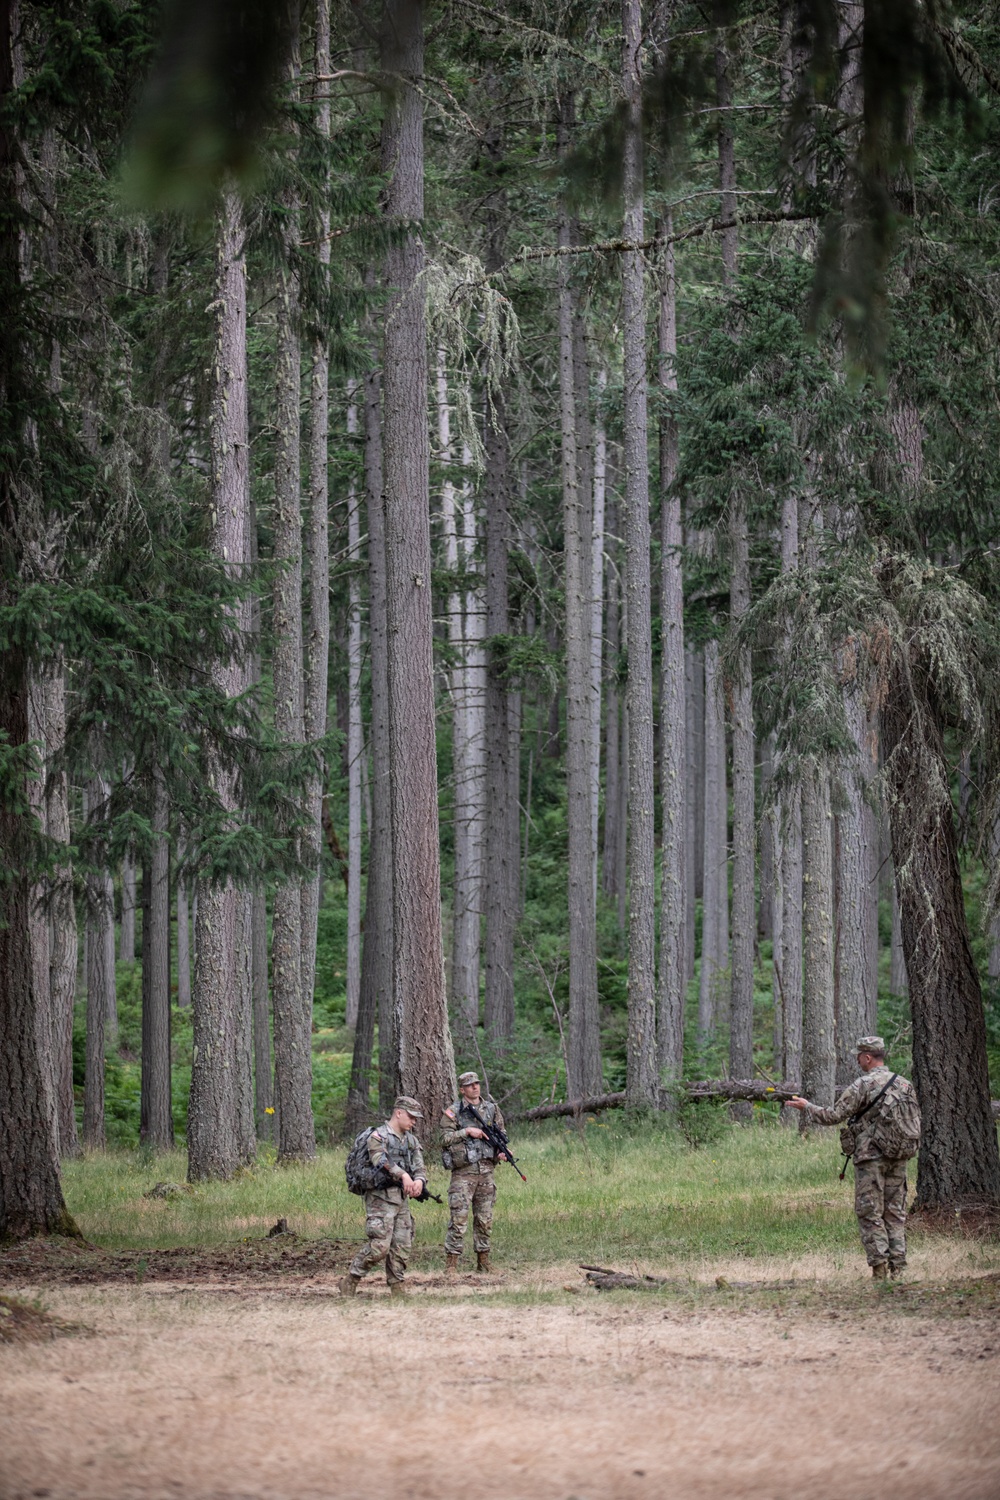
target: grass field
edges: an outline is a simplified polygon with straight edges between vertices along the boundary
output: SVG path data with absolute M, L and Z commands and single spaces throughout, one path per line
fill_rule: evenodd
M 759 1260 L 820 1255 L 839 1263 L 859 1255 L 852 1205 L 852 1177 L 838 1181 L 839 1158 L 834 1131 L 803 1137 L 763 1116 L 749 1129 L 726 1125 L 715 1140 L 695 1150 L 676 1132 L 605 1118 L 576 1129 L 550 1125 L 518 1137 L 515 1148 L 528 1182 L 524 1184 L 508 1166 L 498 1168 L 499 1193 L 494 1242 L 497 1258 L 511 1268 L 582 1260 L 666 1266 L 735 1259 Z M 87 1239 L 107 1249 L 156 1249 L 187 1245 L 213 1246 L 264 1235 L 280 1216 L 302 1237 L 330 1239 L 361 1238 L 362 1204 L 345 1189 L 342 1150 L 322 1150 L 314 1164 L 283 1168 L 266 1161 L 230 1183 L 203 1183 L 167 1201 L 143 1196 L 160 1180 L 183 1184 L 187 1161 L 180 1152 L 150 1160 L 135 1151 L 97 1155 L 68 1164 L 63 1175 L 67 1201 Z M 419 1247 L 441 1246 L 447 1210 L 430 1203 L 416 1206 Z M 444 1196 L 448 1174 L 432 1163 L 431 1188 Z M 993 1254 L 985 1245 L 976 1254 Z

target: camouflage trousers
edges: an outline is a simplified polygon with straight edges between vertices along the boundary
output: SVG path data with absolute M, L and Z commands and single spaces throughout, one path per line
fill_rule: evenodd
M 367 1244 L 359 1249 L 349 1268 L 350 1275 L 361 1277 L 380 1262 L 385 1261 L 387 1282 L 400 1282 L 404 1279 L 414 1233 L 414 1220 L 407 1200 L 396 1202 L 381 1193 L 365 1193 L 366 1226 Z
M 855 1164 L 855 1208 L 861 1239 L 869 1265 L 874 1266 L 888 1261 L 901 1268 L 906 1262 L 905 1232 L 907 1183 L 906 1176 L 906 1162 L 877 1158 Z
M 450 1220 L 445 1242 L 446 1254 L 461 1254 L 471 1209 L 473 1216 L 473 1244 L 476 1252 L 489 1252 L 496 1190 L 492 1167 L 481 1169 L 478 1165 L 452 1171 L 448 1195 Z

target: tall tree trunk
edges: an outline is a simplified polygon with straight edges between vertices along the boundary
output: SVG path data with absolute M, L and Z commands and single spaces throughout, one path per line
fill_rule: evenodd
M 176 883 L 176 943 L 177 965 L 177 1007 L 184 1008 L 190 1006 L 192 997 L 191 986 L 190 941 L 190 907 L 187 882 L 179 876 Z
M 908 629 L 907 645 L 897 647 L 887 697 L 881 713 L 894 863 L 902 875 L 899 894 L 913 1028 L 913 1079 L 922 1109 L 922 1132 L 917 1181 L 917 1201 L 927 1209 L 952 1209 L 963 1205 L 994 1206 L 1000 1203 L 1000 1157 L 991 1109 L 984 1012 L 979 977 L 969 942 L 941 714 L 931 675 L 933 659 L 915 630 Z M 886 593 L 892 593 L 891 563 L 883 574 Z
M 508 580 L 513 482 L 506 391 L 502 383 L 494 394 L 492 415 L 485 422 L 486 465 L 482 500 L 485 534 L 485 567 L 484 794 L 482 865 L 484 1022 L 493 1045 L 502 1047 L 513 1035 L 515 1021 L 514 992 L 515 937 L 519 912 L 519 816 L 516 802 L 520 767 L 512 760 L 514 708 L 513 696 L 506 678 L 503 653 L 490 643 L 511 633 Z M 503 192 L 498 188 L 488 196 L 485 223 L 487 272 L 496 271 L 504 261 L 506 218 Z M 488 162 L 496 183 L 503 160 L 503 137 L 495 124 L 487 126 L 484 137 Z
M 727 791 L 725 730 L 718 642 L 708 641 L 704 653 L 704 864 L 702 918 L 702 951 L 699 984 L 698 1030 L 703 1041 L 711 1036 L 715 1028 L 717 1006 L 729 957 Z
M 618 510 L 613 494 L 607 503 L 607 521 L 609 560 L 607 591 L 606 645 L 604 654 L 605 690 L 605 805 L 602 859 L 602 888 L 606 896 L 615 900 L 618 892 L 618 817 L 620 801 L 620 763 L 621 720 L 619 678 L 621 648 L 620 611 L 620 577 L 617 546 Z
M 655 820 L 647 390 L 643 255 L 633 248 L 622 255 L 625 509 L 625 586 L 628 598 L 629 834 L 628 1028 L 626 1091 L 631 1105 L 653 1107 L 658 1103 L 655 986 Z M 623 161 L 624 241 L 637 246 L 644 238 L 641 59 L 642 25 L 640 0 L 622 0 L 622 83 L 625 102 L 625 131 Z
M 105 1054 L 110 995 L 115 985 L 113 906 L 113 885 L 107 872 L 92 868 L 86 876 L 86 981 L 87 987 L 83 1131 L 83 1147 L 88 1150 L 103 1149 L 106 1143 L 105 1124 Z M 106 784 L 97 778 L 86 786 L 84 796 L 84 815 L 89 821 L 103 817 L 107 794 Z
M 897 881 L 894 868 L 892 872 L 891 901 L 890 957 L 889 989 L 891 994 L 906 997 L 910 993 L 902 935 L 901 913 Z M 991 973 L 990 977 L 996 977 Z
M 747 1078 L 753 1076 L 753 1019 L 755 928 L 755 741 L 753 721 L 750 651 L 746 645 L 735 648 L 727 696 L 731 705 L 733 758 L 733 839 L 732 962 L 730 1018 L 730 1069 L 732 1077 Z M 750 607 L 749 535 L 744 494 L 740 492 L 730 496 L 730 618 L 732 627 L 737 629 Z M 733 1107 L 734 1117 L 746 1121 L 752 1116 L 752 1106 L 737 1102 Z
M 578 408 L 574 356 L 574 301 L 568 255 L 559 258 L 559 371 L 565 576 L 566 702 L 566 776 L 568 807 L 568 909 L 569 993 L 568 1090 L 570 1097 L 582 1097 L 600 1089 L 601 1078 L 596 956 L 596 909 L 591 864 L 589 655 L 590 651 L 589 569 L 591 528 L 588 495 L 581 488 L 577 439 Z M 568 150 L 572 126 L 572 98 L 563 97 L 558 128 L 560 151 Z M 559 220 L 559 246 L 565 250 L 572 244 L 572 226 L 564 209 Z
M 688 820 L 687 709 L 687 659 L 684 638 L 682 555 L 683 529 L 681 499 L 675 488 L 679 456 L 677 422 L 665 403 L 660 423 L 661 573 L 662 668 L 661 689 L 661 772 L 662 836 L 660 942 L 658 998 L 658 1060 L 661 1077 L 680 1078 L 683 1071 L 684 1010 L 688 977 L 688 902 L 693 906 Z M 660 386 L 668 401 L 677 390 L 676 278 L 672 238 L 672 215 L 668 212 L 661 226 L 662 248 L 658 342 Z
M 330 630 L 329 587 L 329 496 L 328 471 L 329 407 L 329 355 L 326 314 L 319 312 L 310 343 L 310 429 L 309 462 L 310 507 L 305 534 L 305 575 L 308 586 L 309 611 L 305 637 L 304 700 L 304 738 L 316 746 L 326 735 Z M 323 888 L 323 860 L 322 802 L 326 777 L 325 756 L 317 750 L 315 766 L 305 789 L 306 823 L 303 848 L 311 871 L 302 882 L 301 981 L 303 1004 L 311 1007 L 315 986 L 318 918 Z M 328 290 L 330 248 L 329 167 L 324 160 L 319 189 L 319 206 L 314 227 L 321 296 Z M 315 0 L 314 64 L 318 79 L 330 74 L 330 0 Z M 327 86 L 319 85 L 314 127 L 322 147 L 330 140 L 330 104 Z M 350 966 L 348 972 L 348 1003 L 357 1003 L 357 952 L 352 995 Z
M 170 987 L 170 905 L 168 819 L 167 793 L 161 772 L 155 772 L 151 789 L 153 846 L 143 869 L 142 1038 L 140 1110 L 140 1141 L 154 1151 L 171 1149 L 174 1142 L 171 1090 Z M 93 930 L 89 949 L 95 946 Z
M 274 1140 L 274 1085 L 272 1065 L 270 1013 L 269 997 L 266 892 L 258 888 L 251 892 L 251 995 L 254 1084 L 254 1121 L 257 1140 L 268 1141 Z
M 348 652 L 348 876 L 346 998 L 346 1025 L 357 1027 L 361 985 L 362 774 L 365 751 L 362 712 L 361 684 L 363 656 L 360 577 L 352 570 L 349 585 Z M 360 502 L 353 479 L 348 489 L 348 546 L 350 559 L 356 570 L 360 560 Z M 353 389 L 347 415 L 348 437 L 354 443 L 357 433 L 357 411 Z
M 778 835 L 780 846 L 781 915 L 779 924 L 776 909 L 773 953 L 778 955 L 775 971 L 781 1011 L 781 1076 L 798 1084 L 802 1077 L 803 917 L 803 888 L 802 797 L 800 785 L 789 785 L 781 793 L 778 811 Z M 785 573 L 799 568 L 799 504 L 797 495 L 789 489 L 783 500 L 781 528 L 781 569 Z
M 801 792 L 801 813 L 803 856 L 803 895 L 804 967 L 802 1084 L 806 1096 L 825 1106 L 833 1102 L 836 1080 L 836 1056 L 834 999 L 833 906 L 833 855 L 829 776 L 821 766 L 804 775 Z
M 388 654 L 386 608 L 385 514 L 382 477 L 380 369 L 372 368 L 364 380 L 364 465 L 368 531 L 369 649 L 371 668 L 371 796 L 372 802 L 360 995 L 347 1108 L 347 1125 L 355 1134 L 368 1119 L 373 1042 L 377 1020 L 379 1040 L 379 1102 L 383 1111 L 390 1111 L 399 1089 L 399 1052 L 393 1005 L 392 974 L 392 840 L 388 714 Z
M 474 809 L 475 740 L 468 681 L 468 648 L 463 594 L 453 581 L 447 596 L 447 626 L 452 665 L 448 673 L 452 711 L 454 851 L 454 891 L 452 909 L 452 1003 L 470 1027 L 478 1022 L 478 947 L 479 919 L 478 852 L 475 848 Z M 460 557 L 449 411 L 447 373 L 444 348 L 439 348 L 437 370 L 437 416 L 439 456 L 444 473 L 440 503 L 445 566 L 454 580 L 459 568 Z M 467 567 L 463 520 L 462 568 Z
M 602 401 L 607 382 L 607 370 L 602 366 L 597 373 L 598 404 L 594 426 L 593 496 L 590 577 L 591 600 L 590 635 L 590 695 L 591 717 L 590 773 L 591 781 L 591 856 L 595 890 L 595 913 L 598 870 L 600 792 L 604 552 L 605 536 L 607 469 L 607 438 Z
M 877 1003 L 878 914 L 877 901 L 877 824 L 866 790 L 876 767 L 861 683 L 846 680 L 850 667 L 846 652 L 842 654 L 841 674 L 846 721 L 856 748 L 854 764 L 844 767 L 843 781 L 846 804 L 837 815 L 836 908 L 836 1028 L 838 1089 L 846 1086 L 856 1074 L 856 1039 L 877 1029 Z
M 401 1081 L 406 1092 L 420 1099 L 431 1121 L 437 1120 L 453 1092 L 454 1066 L 444 981 L 440 902 L 439 837 L 433 665 L 426 339 L 422 276 L 425 255 L 419 227 L 423 219 L 423 119 L 419 89 L 423 76 L 423 0 L 385 0 L 380 57 L 383 74 L 395 82 L 385 96 L 382 141 L 386 219 L 394 235 L 386 255 L 386 278 L 390 292 L 384 331 L 384 418 L 383 437 L 386 525 L 389 724 L 393 850 L 393 992 L 399 1027 Z
M 704 769 L 696 748 L 698 708 L 701 708 L 702 728 L 704 715 L 700 694 L 702 671 L 701 656 L 688 644 L 685 649 L 684 711 L 685 715 L 684 812 L 685 884 L 684 902 L 685 924 L 684 957 L 684 995 L 695 970 L 696 940 L 696 901 L 698 890 L 698 851 L 699 833 L 702 828 L 703 791 L 699 799 L 699 772 Z
M 300 393 L 299 292 L 294 260 L 299 234 L 299 206 L 293 186 L 285 189 L 285 221 L 283 253 L 278 273 L 277 310 L 274 559 L 276 570 L 273 605 L 274 728 L 280 739 L 291 747 L 303 742 L 302 540 L 300 482 Z M 312 994 L 302 987 L 302 881 L 293 878 L 276 888 L 273 905 L 271 962 L 274 1021 L 275 1084 L 279 1161 L 309 1159 L 315 1155 L 315 1133 L 311 1102 L 312 1067 L 311 1050 Z M 295 38 L 290 63 L 292 92 L 298 94 L 298 68 L 299 0 L 287 0 L 288 14 Z
M 78 946 L 77 920 L 71 865 L 56 866 L 51 882 L 49 982 L 54 1058 L 54 1075 L 59 1151 L 63 1157 L 75 1156 L 79 1150 L 74 1102 L 72 1045 Z M 46 736 L 50 756 L 58 756 L 64 744 L 66 729 L 66 669 L 61 655 L 44 677 Z M 50 770 L 46 788 L 46 816 L 48 836 L 57 844 L 70 845 L 70 823 L 68 779 L 66 772 Z
M 135 862 L 131 854 L 127 854 L 122 861 L 121 872 L 121 915 L 119 933 L 119 957 L 121 962 L 131 964 L 135 962 L 136 925 L 135 919 L 136 905 L 136 871 Z
M 189 1180 L 194 1181 L 216 1177 L 226 1179 L 254 1159 L 255 1139 L 247 1137 L 249 1123 L 243 1119 L 243 1093 L 250 1080 L 250 1059 L 247 1054 L 253 999 L 246 975 L 253 958 L 253 896 L 228 881 L 220 885 L 201 880 L 198 891 L 193 999 L 194 1056 L 188 1122 Z M 217 229 L 216 346 L 211 415 L 211 551 L 237 576 L 248 567 L 252 551 L 249 482 L 245 227 L 240 199 L 231 191 L 224 196 Z M 225 661 L 212 664 L 213 683 L 225 695 L 235 697 L 247 688 L 247 672 L 237 661 Z M 225 813 L 236 819 L 236 791 L 231 773 L 220 764 L 212 767 L 213 788 Z M 232 619 L 234 647 L 239 648 L 252 633 L 252 608 L 244 603 Z
M 0 1106 L 0 1243 L 46 1233 L 78 1233 L 63 1200 L 59 1177 L 58 1148 L 44 1090 L 45 1064 L 38 1047 L 39 1007 L 49 1005 L 48 985 L 39 995 L 32 970 L 30 939 L 30 890 L 31 820 L 24 810 L 29 791 L 25 774 L 0 799 L 0 858 L 7 876 L 0 884 Z M 0 10 L 0 278 L 13 307 L 18 309 L 21 278 L 18 197 L 22 149 L 13 132 L 10 96 L 19 83 L 20 9 L 18 0 L 9 0 Z M 30 741 L 28 696 L 31 666 L 23 648 L 11 642 L 0 649 L 0 731 L 11 749 L 24 753 Z M 8 608 L 16 602 L 16 581 L 22 557 L 25 498 L 17 463 L 7 462 L 0 473 L 0 542 L 7 564 L 0 574 L 0 607 Z M 25 353 L 16 324 L 0 342 L 0 407 L 25 402 Z

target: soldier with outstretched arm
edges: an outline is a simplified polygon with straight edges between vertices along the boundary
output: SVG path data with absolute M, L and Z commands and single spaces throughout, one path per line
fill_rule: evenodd
M 911 1082 L 891 1072 L 885 1061 L 886 1045 L 880 1036 L 865 1036 L 857 1042 L 857 1059 L 862 1075 L 843 1092 L 832 1108 L 822 1108 L 797 1095 L 789 1101 L 791 1107 L 808 1112 L 810 1119 L 825 1126 L 850 1122 L 844 1149 L 847 1155 L 853 1154 L 855 1166 L 855 1208 L 862 1244 L 875 1281 L 900 1277 L 906 1263 L 905 1230 L 908 1156 L 913 1154 L 919 1134 L 919 1113 Z M 903 1136 L 891 1128 L 893 1116 L 904 1121 L 905 1129 L 916 1130 L 916 1138 Z M 894 1151 L 906 1151 L 906 1156 L 894 1155 Z

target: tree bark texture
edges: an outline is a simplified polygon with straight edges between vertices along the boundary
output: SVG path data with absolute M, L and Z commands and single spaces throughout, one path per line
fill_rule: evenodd
M 55 867 L 50 880 L 49 907 L 50 941 L 48 987 L 53 1048 L 53 1074 L 59 1150 L 62 1157 L 72 1157 L 79 1151 L 74 1100 L 72 1043 L 78 948 L 77 916 L 74 896 L 72 867 L 67 863 Z M 50 760 L 63 750 L 66 731 L 66 664 L 61 654 L 45 673 L 43 681 L 47 749 Z M 65 846 L 71 842 L 68 773 L 48 767 L 45 794 L 47 834 L 52 841 Z
M 755 909 L 755 751 L 750 650 L 746 645 L 735 648 L 728 691 L 732 727 L 733 809 L 732 964 L 730 1018 L 730 1070 L 735 1077 L 751 1077 L 753 1070 L 753 1011 L 756 914 Z M 731 494 L 729 521 L 730 559 L 730 622 L 735 630 L 750 608 L 749 534 L 745 496 L 741 491 Z M 749 1110 L 736 1105 L 737 1118 L 749 1119 Z
M 105 1120 L 105 1064 L 106 1026 L 109 1008 L 109 991 L 113 991 L 115 982 L 113 910 L 108 909 L 113 894 L 109 877 L 102 870 L 90 870 L 86 878 L 86 974 L 87 994 L 86 1011 L 84 1103 L 82 1125 L 83 1147 L 87 1150 L 103 1150 L 106 1143 Z M 105 801 L 107 788 L 98 779 L 88 786 L 84 800 L 85 815 L 92 817 Z
M 601 878 L 603 892 L 609 898 L 616 899 L 618 892 L 618 820 L 619 806 L 621 719 L 619 678 L 621 647 L 620 614 L 620 575 L 617 540 L 618 524 L 618 508 L 613 494 L 607 502 L 607 544 L 609 556 L 607 591 L 605 665 L 605 799 Z
M 310 340 L 309 510 L 305 532 L 305 580 L 308 585 L 309 612 L 305 631 L 304 698 L 304 738 L 316 746 L 326 735 L 330 633 L 328 444 L 329 434 L 329 351 L 324 317 L 320 314 Z M 302 882 L 301 981 L 303 1002 L 310 1005 L 315 986 L 318 917 L 323 887 L 323 860 L 322 803 L 326 779 L 325 756 L 317 748 L 314 767 L 305 788 L 306 826 L 303 849 L 311 871 Z M 314 230 L 320 273 L 320 293 L 328 288 L 330 253 L 329 167 L 324 163 Z M 314 62 L 317 78 L 330 75 L 330 0 L 315 0 Z M 329 142 L 331 115 L 327 89 L 319 87 L 314 126 L 320 142 Z M 353 973 L 348 965 L 348 1004 L 357 1005 L 357 950 Z M 360 768 L 356 764 L 353 775 L 357 781 Z M 349 774 L 352 761 L 348 745 Z
M 38 1050 L 38 1009 L 48 1003 L 48 993 L 38 995 L 30 957 L 30 876 L 26 873 L 32 830 L 24 809 L 29 797 L 26 775 L 14 787 L 12 797 L 0 799 L 0 858 L 8 873 L 0 885 L 0 1243 L 43 1233 L 78 1233 L 64 1203 L 59 1178 L 58 1151 L 44 1089 L 44 1062 Z M 19 0 L 9 0 L 0 10 L 0 228 L 0 275 L 17 300 L 20 280 L 19 219 L 10 209 L 16 202 L 22 148 L 13 133 L 9 100 L 15 85 L 15 47 L 21 28 Z M 12 748 L 29 744 L 29 662 L 23 647 L 11 642 L 0 651 L 0 730 Z M 16 463 L 7 462 L 0 473 L 0 544 L 8 564 L 0 573 L 0 607 L 15 603 L 17 574 L 23 551 L 22 526 L 24 502 Z M 7 328 L 0 344 L 0 404 L 24 399 L 21 348 L 18 327 Z
M 255 1157 L 256 1134 L 245 1117 L 245 1097 L 251 1085 L 253 894 L 236 888 L 230 879 L 221 884 L 202 879 L 198 886 L 193 1004 L 194 1049 L 188 1123 L 189 1179 L 228 1178 Z M 232 191 L 224 197 L 218 225 L 216 306 L 217 322 L 211 422 L 211 546 L 213 554 L 234 574 L 240 575 L 249 564 L 252 549 L 249 480 L 245 235 L 242 206 Z M 237 661 L 220 661 L 212 665 L 213 682 L 220 691 L 233 698 L 246 688 L 246 671 Z M 234 777 L 228 766 L 213 766 L 214 790 L 224 810 L 234 820 L 237 813 Z M 231 621 L 235 645 L 252 630 L 250 606 L 241 605 Z
M 656 1014 L 655 894 L 655 819 L 647 386 L 643 255 L 638 249 L 622 255 L 625 509 L 626 590 L 628 599 L 629 829 L 628 1031 L 626 1092 L 634 1106 L 655 1106 L 658 1101 Z M 644 239 L 641 60 L 642 24 L 640 0 L 622 0 L 622 80 L 625 103 L 625 131 L 623 161 L 624 239 L 636 245 Z
M 598 404 L 594 425 L 593 489 L 590 576 L 591 600 L 590 631 L 591 778 L 592 862 L 595 891 L 595 912 L 599 854 L 602 673 L 604 568 L 607 473 L 607 437 L 602 403 L 607 382 L 607 372 L 602 364 L 597 376 Z
M 143 888 L 142 1001 L 142 1044 L 140 1110 L 140 1141 L 154 1151 L 171 1149 L 174 1142 L 171 1090 L 170 991 L 170 903 L 168 822 L 169 818 L 166 790 L 162 775 L 155 772 L 151 789 L 153 846 L 144 868 Z M 89 949 L 95 946 L 93 929 Z M 111 940 L 113 957 L 113 926 Z
M 192 998 L 191 983 L 190 928 L 190 906 L 187 882 L 178 877 L 175 895 L 176 926 L 177 984 L 177 1007 L 184 1008 L 190 1006 Z
M 401 1083 L 406 1092 L 420 1099 L 429 1119 L 438 1120 L 454 1089 L 454 1065 L 445 991 L 440 908 L 439 838 L 432 633 L 427 354 L 422 274 L 425 252 L 418 227 L 423 219 L 423 119 L 420 92 L 423 75 L 423 0 L 385 0 L 381 38 L 381 71 L 396 82 L 385 95 L 382 141 L 386 220 L 397 236 L 386 251 L 386 280 L 390 290 L 384 329 L 384 405 L 383 428 L 388 644 L 389 735 L 393 840 L 393 993 L 399 1028 Z
M 391 1111 L 392 1101 L 399 1091 L 399 1050 L 393 1006 L 392 974 L 393 932 L 392 887 L 392 839 L 388 713 L 388 652 L 386 599 L 385 518 L 382 473 L 381 406 L 381 375 L 377 366 L 364 379 L 364 465 L 368 536 L 369 651 L 371 667 L 371 815 L 364 934 L 358 1019 L 356 1027 L 347 1115 L 348 1125 L 356 1132 L 368 1118 L 373 1038 L 377 1021 L 379 1042 L 379 1103 L 383 1112 Z
M 251 994 L 254 1085 L 254 1117 L 257 1140 L 270 1141 L 274 1139 L 274 1084 L 272 1066 L 270 1011 L 269 996 L 266 892 L 256 888 L 251 894 Z
M 893 854 L 898 877 L 902 935 L 909 981 L 913 1036 L 913 1080 L 922 1109 L 922 1132 L 917 1181 L 917 1200 L 929 1209 L 1000 1204 L 1000 1157 L 990 1102 L 985 1021 L 979 977 L 969 942 L 941 714 L 932 676 L 933 664 L 916 628 L 908 622 L 907 640 L 896 648 L 886 700 L 881 713 Z M 892 594 L 891 562 L 886 568 L 883 587 Z
M 452 908 L 452 942 L 451 989 L 453 1005 L 471 1028 L 478 1023 L 481 842 L 482 749 L 481 702 L 475 701 L 474 663 L 469 659 L 472 646 L 466 628 L 477 612 L 476 605 L 456 583 L 449 590 L 447 600 L 447 626 L 452 665 L 448 674 L 452 711 L 454 843 L 454 888 Z M 437 350 L 437 417 L 439 454 L 444 474 L 441 499 L 441 513 L 445 566 L 453 577 L 473 565 L 475 538 L 471 499 L 459 500 L 454 481 L 447 372 L 444 349 Z M 466 539 L 466 511 L 473 528 L 471 540 Z
M 566 709 L 566 773 L 568 808 L 569 1092 L 590 1093 L 600 1085 L 600 1042 L 597 988 L 596 909 L 591 864 L 589 652 L 590 648 L 589 573 L 591 529 L 588 494 L 581 488 L 578 446 L 574 335 L 575 303 L 568 256 L 559 259 L 559 383 L 565 575 Z M 572 102 L 564 97 L 560 106 L 559 137 L 562 152 L 568 148 L 572 123 Z M 562 249 L 572 245 L 571 223 L 564 209 L 559 221 L 559 244 Z
M 685 772 L 683 780 L 684 789 L 685 845 L 685 940 L 684 944 L 685 966 L 685 995 L 687 985 L 694 976 L 696 951 L 696 901 L 699 889 L 698 872 L 698 848 L 703 827 L 702 820 L 704 797 L 700 782 L 704 767 L 697 750 L 699 710 L 703 730 L 704 710 L 702 696 L 702 677 L 703 669 L 701 655 L 690 645 L 685 646 L 684 710 L 685 714 Z
M 119 957 L 121 962 L 131 964 L 135 962 L 136 935 L 136 871 L 135 862 L 131 855 L 126 855 L 121 865 L 121 915 L 119 929 Z
M 780 923 L 775 915 L 773 951 L 777 956 L 775 975 L 781 1019 L 781 1050 L 775 1065 L 786 1079 L 802 1080 L 803 895 L 803 859 L 800 785 L 787 785 L 780 794 L 777 833 L 780 846 Z M 799 500 L 790 488 L 783 498 L 781 522 L 781 571 L 785 574 L 799 567 Z M 780 761 L 776 756 L 775 769 L 779 769 Z
M 729 959 L 728 831 L 725 726 L 718 641 L 708 641 L 704 653 L 704 858 L 701 967 L 699 977 L 698 1031 L 704 1039 L 714 1032 L 717 1004 L 721 998 Z
M 801 812 L 803 855 L 803 955 L 804 959 L 802 1079 L 805 1096 L 826 1107 L 833 1103 L 836 1080 L 836 1057 L 834 992 L 833 913 L 833 832 L 828 771 L 820 766 L 804 776 L 801 791 Z
M 657 1001 L 658 1059 L 660 1077 L 679 1078 L 683 1067 L 684 1012 L 688 978 L 689 901 L 693 917 L 693 890 L 687 790 L 691 771 L 688 761 L 687 724 L 687 657 L 684 638 L 682 554 L 684 537 L 681 496 L 674 490 L 679 459 L 677 418 L 664 403 L 659 435 L 661 527 L 661 564 L 660 597 L 662 644 L 660 777 L 662 820 L 661 886 L 659 973 Z M 661 227 L 663 241 L 658 324 L 659 384 L 667 399 L 677 390 L 676 275 L 672 242 L 672 215 L 668 213 Z
M 360 576 L 353 570 L 349 582 L 348 625 L 348 855 L 346 1005 L 345 1018 L 347 1026 L 357 1028 L 361 980 L 362 772 L 365 752 L 361 688 L 363 653 Z M 348 488 L 348 551 L 355 568 L 360 565 L 360 498 L 353 480 Z M 352 393 L 347 418 L 348 435 L 353 444 L 357 435 L 357 408 Z
M 836 998 L 837 1086 L 843 1089 L 856 1075 L 856 1039 L 877 1030 L 878 949 L 877 822 L 867 794 L 876 759 L 861 685 L 856 681 L 843 684 L 845 717 L 856 748 L 854 762 L 842 769 L 844 803 L 836 818 Z M 849 670 L 846 652 L 842 661 L 842 676 Z
M 283 252 L 277 275 L 276 301 L 275 474 L 273 633 L 274 724 L 277 736 L 291 747 L 302 743 L 304 736 L 303 693 L 302 553 L 300 478 L 300 398 L 299 291 L 294 259 L 299 237 L 299 206 L 294 187 L 286 188 L 284 200 L 285 219 Z M 274 1025 L 275 1088 L 279 1161 L 310 1159 L 315 1155 L 315 1133 L 311 1102 L 312 1067 L 311 1050 L 312 993 L 304 990 L 302 968 L 302 881 L 294 878 L 277 887 L 273 902 L 271 964 Z M 295 37 L 290 66 L 293 92 L 298 93 L 298 0 L 289 0 L 288 11 Z

